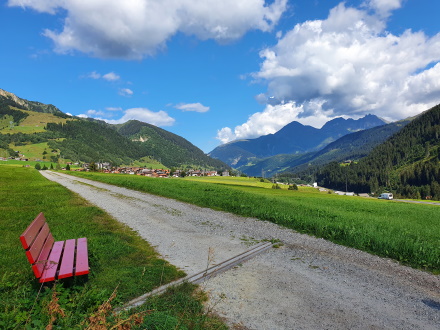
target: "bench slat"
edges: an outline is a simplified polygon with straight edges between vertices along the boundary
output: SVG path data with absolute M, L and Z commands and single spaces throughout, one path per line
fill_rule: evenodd
M 75 275 L 84 275 L 89 273 L 88 257 L 87 238 L 79 238 L 77 241 L 77 253 L 76 262 Z
M 28 259 L 31 264 L 34 264 L 38 258 L 41 252 L 43 246 L 50 232 L 50 231 L 49 227 L 47 223 L 45 223 L 38 234 L 28 251 L 26 251 L 26 255 Z
M 66 240 L 65 244 L 59 272 L 58 277 L 58 279 L 60 279 L 73 276 L 74 266 L 75 247 L 76 245 L 75 239 L 69 239 L 71 240 Z
M 20 237 L 20 240 L 23 246 L 23 248 L 27 250 L 32 243 L 39 232 L 41 228 L 46 222 L 46 220 L 43 213 L 41 212 L 33 221 L 27 228 Z
M 57 271 L 59 266 L 61 256 L 64 244 L 64 241 L 58 241 L 53 244 L 52 250 L 49 256 L 48 261 L 42 275 L 40 279 L 40 283 L 46 282 L 49 281 L 54 281 L 56 276 Z
M 46 282 L 53 281 L 58 278 L 60 279 L 78 275 L 84 275 L 89 273 L 87 238 L 81 238 L 77 240 L 73 239 L 55 242 L 43 213 L 41 211 L 26 229 L 20 237 L 20 241 L 26 252 L 27 259 L 31 263 L 33 271 L 36 277 L 39 278 L 41 283 Z
M 42 274 L 47 263 L 50 252 L 54 242 L 54 238 L 50 232 L 47 238 L 47 239 L 35 264 L 32 265 L 32 268 L 36 277 L 36 278 L 40 278 Z

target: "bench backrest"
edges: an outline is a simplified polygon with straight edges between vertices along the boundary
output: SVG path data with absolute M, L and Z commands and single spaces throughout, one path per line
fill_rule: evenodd
M 40 213 L 27 228 L 20 237 L 20 240 L 25 250 L 28 261 L 32 264 L 32 268 L 36 277 L 40 278 L 43 272 L 45 265 L 54 242 L 54 239 L 51 233 L 43 213 Z

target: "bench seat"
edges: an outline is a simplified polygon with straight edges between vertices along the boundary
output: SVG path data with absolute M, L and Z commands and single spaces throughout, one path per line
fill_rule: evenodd
M 84 275 L 89 273 L 88 257 L 87 238 L 71 239 L 64 241 L 55 241 L 51 233 L 43 213 L 40 213 L 22 234 L 20 240 L 24 249 L 25 249 L 27 258 L 31 265 L 36 278 L 38 278 L 41 283 L 74 276 Z

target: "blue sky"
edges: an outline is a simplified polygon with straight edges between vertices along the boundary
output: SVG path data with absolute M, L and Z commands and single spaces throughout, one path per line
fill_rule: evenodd
M 53 104 L 66 113 L 97 118 L 113 123 L 136 119 L 151 123 L 184 137 L 207 153 L 218 145 L 235 139 L 252 138 L 275 132 L 293 120 L 316 127 L 335 117 L 356 118 L 372 113 L 390 121 L 412 116 L 440 103 L 440 27 L 438 20 L 440 0 L 362 0 L 341 2 L 336 0 L 182 0 L 178 1 L 166 0 L 69 0 L 11 0 L 0 2 L 0 28 L 3 33 L 0 55 L 0 88 L 26 99 Z

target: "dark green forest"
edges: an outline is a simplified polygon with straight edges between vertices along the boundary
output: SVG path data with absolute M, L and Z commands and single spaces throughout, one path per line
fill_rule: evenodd
M 115 125 L 118 132 L 124 136 L 136 141 L 143 149 L 148 151 L 148 156 L 152 157 L 158 160 L 163 164 L 169 167 L 181 167 L 188 166 L 192 168 L 197 168 L 208 169 L 210 168 L 218 170 L 229 169 L 229 167 L 221 161 L 210 157 L 206 155 L 198 148 L 185 139 L 177 135 L 155 126 L 135 120 L 132 120 L 120 125 Z
M 369 155 L 363 158 L 359 162 L 344 166 L 337 162 L 331 163 L 317 171 L 316 176 L 318 184 L 332 189 L 354 191 L 358 193 L 365 192 L 379 193 L 385 191 L 391 191 L 399 197 L 440 200 L 440 144 L 439 140 L 440 130 L 440 105 L 437 105 L 416 118 L 385 142 L 375 147 Z

